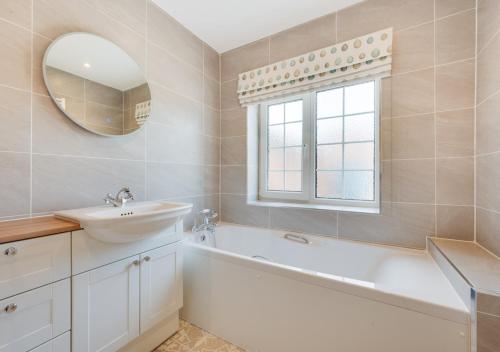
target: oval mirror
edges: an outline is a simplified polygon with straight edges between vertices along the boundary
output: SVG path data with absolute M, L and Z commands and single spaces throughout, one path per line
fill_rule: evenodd
M 52 98 L 61 111 L 78 125 L 96 134 L 107 136 L 125 135 L 139 130 L 149 117 L 151 109 L 151 98 L 149 86 L 139 65 L 123 50 L 112 42 L 96 35 L 87 33 L 70 33 L 60 37 L 53 42 L 45 52 L 43 63 L 43 73 L 46 86 Z

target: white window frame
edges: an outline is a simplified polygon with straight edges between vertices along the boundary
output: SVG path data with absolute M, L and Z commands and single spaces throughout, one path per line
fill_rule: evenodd
M 380 77 L 372 77 L 368 79 L 353 80 L 339 84 L 332 85 L 301 94 L 284 97 L 259 104 L 259 201 L 266 202 L 281 202 L 310 207 L 318 207 L 325 206 L 325 208 L 337 207 L 344 210 L 350 208 L 363 208 L 380 209 L 380 185 L 381 181 L 380 170 Z M 374 113 L 375 132 L 374 139 L 374 201 L 316 198 L 316 123 L 317 119 L 316 112 L 316 95 L 321 92 L 333 89 L 374 81 L 375 108 Z M 268 106 L 288 102 L 303 99 L 303 154 L 302 177 L 302 192 L 267 191 L 268 139 Z

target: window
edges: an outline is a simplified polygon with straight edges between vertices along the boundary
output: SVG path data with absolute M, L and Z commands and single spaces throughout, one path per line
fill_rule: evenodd
M 268 102 L 260 105 L 259 195 L 261 199 L 273 201 L 288 201 L 304 203 L 377 208 L 379 200 L 379 148 L 378 144 L 379 122 L 378 103 L 379 79 L 323 89 L 301 95 Z

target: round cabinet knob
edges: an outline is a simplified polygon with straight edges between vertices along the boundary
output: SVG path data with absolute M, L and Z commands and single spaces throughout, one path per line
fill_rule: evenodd
M 15 247 L 11 247 L 7 248 L 4 252 L 5 255 L 9 256 L 13 256 L 17 254 L 18 253 L 18 249 Z
M 144 259 L 144 261 L 149 262 L 151 259 L 151 257 L 147 256 L 145 256 Z
M 139 260 L 135 260 L 131 263 L 135 266 L 139 266 L 140 265 L 140 261 Z
M 6 313 L 12 313 L 16 311 L 18 307 L 17 304 L 12 303 L 12 304 L 7 305 L 4 309 Z

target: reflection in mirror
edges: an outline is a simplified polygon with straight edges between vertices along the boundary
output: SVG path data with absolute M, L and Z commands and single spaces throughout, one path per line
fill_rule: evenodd
M 148 119 L 151 109 L 151 100 L 150 89 L 142 71 L 135 61 L 120 48 L 113 43 L 96 35 L 85 33 L 70 33 L 58 38 L 46 51 L 43 64 L 45 82 L 51 96 L 59 107 L 69 118 L 82 127 L 92 132 L 102 135 L 123 135 L 131 133 L 139 129 Z

